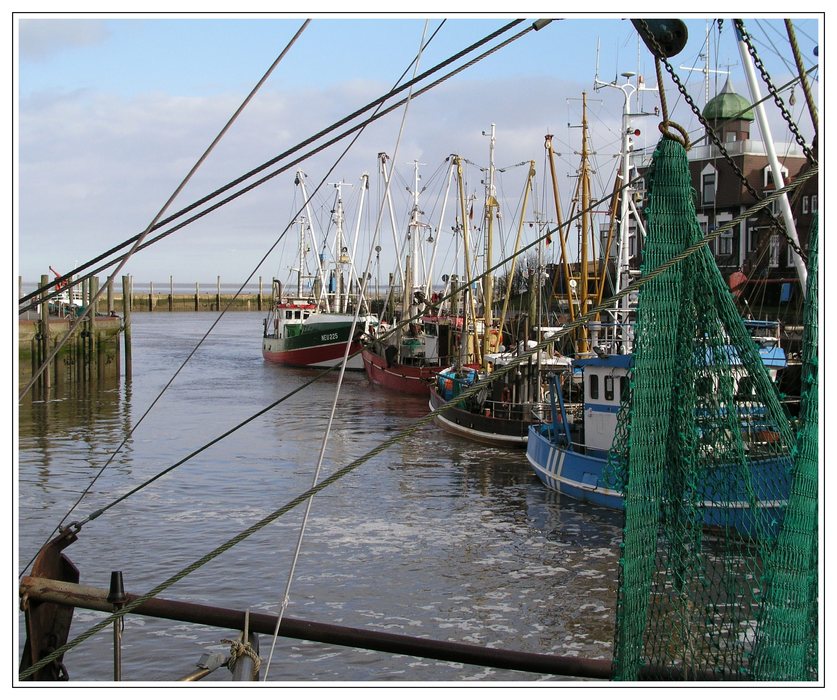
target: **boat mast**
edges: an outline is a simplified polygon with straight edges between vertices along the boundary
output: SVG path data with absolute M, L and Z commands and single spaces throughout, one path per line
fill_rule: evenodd
M 571 293 L 571 284 L 572 276 L 570 271 L 568 254 L 560 201 L 559 197 L 557 179 L 554 158 L 554 151 L 552 142 L 553 134 L 547 134 L 544 138 L 549 163 L 556 214 L 559 240 L 561 251 L 561 259 L 565 294 L 571 323 L 575 318 L 575 311 Z
M 305 173 L 300 170 L 296 172 L 295 182 L 301 189 L 309 224 L 309 232 L 311 236 L 317 268 L 317 273 L 319 281 L 319 291 L 317 301 L 318 306 L 323 306 L 326 312 L 330 312 L 330 306 L 325 284 L 325 279 L 317 239 L 312 225 L 313 219 L 310 209 L 310 202 L 305 184 Z
M 529 171 L 524 189 L 523 201 L 521 209 L 521 213 L 510 270 L 508 274 L 502 308 L 498 326 L 501 331 L 504 327 L 509 303 L 512 292 L 513 284 L 521 238 L 524 225 L 525 213 L 529 196 L 533 189 L 533 182 L 535 175 L 535 161 L 529 161 Z
M 582 316 L 587 313 L 589 302 L 589 263 L 588 240 L 590 233 L 590 176 L 588 143 L 587 141 L 588 133 L 586 92 L 582 92 L 582 145 L 580 175 L 581 199 L 582 214 L 581 219 L 581 239 L 579 248 L 580 266 L 580 312 Z M 578 351 L 584 354 L 589 353 L 588 332 L 586 324 L 581 329 Z
M 405 286 L 409 291 L 410 299 L 418 287 L 419 271 L 419 263 L 418 248 L 423 225 L 420 220 L 419 195 L 419 162 L 414 160 L 414 180 L 413 201 L 408 228 L 408 251 L 407 272 L 409 283 Z M 409 298 L 406 305 L 409 306 Z
M 297 274 L 297 296 L 301 298 L 303 294 L 303 280 L 305 261 L 305 255 L 306 251 L 305 244 L 305 228 L 306 220 L 303 215 L 296 220 L 299 225 L 299 260 Z
M 402 310 L 402 320 L 410 317 L 413 296 L 417 288 L 417 282 L 419 278 L 418 267 L 418 243 L 421 225 L 419 219 L 419 162 L 414 160 L 414 176 L 413 203 L 407 229 L 406 254 L 404 272 L 404 282 L 401 302 Z
M 349 263 L 348 250 L 344 243 L 343 227 L 344 223 L 344 214 L 342 196 L 342 187 L 349 184 L 341 181 L 337 183 L 331 183 L 337 191 L 335 208 L 332 213 L 336 228 L 334 249 L 335 265 L 335 310 L 344 314 L 347 306 L 347 296 L 345 292 L 345 266 Z
M 361 190 L 358 207 L 356 224 L 354 236 L 352 242 L 351 254 L 349 259 L 351 274 L 350 290 L 353 283 L 356 288 L 358 297 L 357 302 L 362 308 L 365 304 L 365 299 L 361 298 L 362 281 L 358 276 L 354 262 L 356 258 L 356 251 L 360 235 L 360 228 L 366 191 L 368 190 L 368 173 L 364 172 L 361 177 Z
M 398 238 L 395 214 L 391 196 L 390 178 L 386 168 L 386 162 L 389 158 L 386 153 L 382 152 L 378 154 L 380 162 L 381 171 L 385 187 L 385 197 L 388 207 L 396 261 L 400 261 L 396 267 L 397 279 L 393 280 L 394 284 L 401 283 L 403 287 L 403 274 L 400 262 L 401 259 L 401 247 Z M 391 288 L 389 294 L 393 293 Z
M 739 49 L 747 80 L 756 119 L 765 144 L 774 184 L 777 190 L 784 187 L 784 180 L 761 96 L 761 92 L 756 77 L 754 68 L 738 22 L 734 22 Z M 787 194 L 782 194 L 778 200 L 787 234 L 796 247 L 800 247 L 799 240 Z M 804 300 L 807 290 L 807 270 L 803 261 L 797 253 L 793 251 L 793 260 L 799 279 L 801 291 Z
M 482 364 L 481 353 L 481 345 L 478 341 L 477 328 L 477 317 L 474 296 L 472 292 L 471 267 L 469 251 L 470 247 L 469 232 L 469 218 L 466 206 L 462 160 L 460 156 L 454 156 L 457 173 L 460 207 L 463 223 L 463 243 L 464 279 L 465 283 L 464 290 L 467 300 L 463 300 L 463 322 L 462 333 L 463 345 L 467 347 L 469 333 L 468 328 L 468 321 L 467 304 L 470 303 L 471 316 L 474 327 L 474 346 L 475 360 L 478 364 Z
M 483 289 L 483 314 L 484 318 L 483 357 L 491 351 L 491 328 L 493 320 L 492 308 L 493 304 L 493 273 L 490 272 L 492 265 L 493 227 L 494 213 L 499 204 L 496 199 L 494 153 L 496 140 L 495 135 L 495 124 L 491 123 L 490 132 L 488 180 L 486 188 L 486 200 L 485 215 L 487 224 L 486 228 Z M 483 131 L 483 135 L 487 134 Z
M 701 72 L 704 76 L 704 91 L 705 95 L 704 108 L 710 100 L 710 74 L 730 74 L 730 70 L 724 70 L 710 69 L 711 61 L 710 25 L 710 21 L 707 19 L 705 31 L 705 51 L 698 56 L 704 58 L 704 66 L 701 68 L 697 68 L 681 65 L 680 69 L 693 72 Z
M 436 234 L 433 241 L 433 249 L 427 275 L 425 280 L 426 284 L 425 293 L 429 299 L 433 294 L 432 285 L 433 275 L 439 240 L 439 234 L 442 229 L 442 223 L 444 220 L 450 192 L 450 185 L 454 171 L 454 165 L 451 158 L 448 168 L 448 172 L 446 178 L 447 184 L 445 188 L 445 194 L 439 218 L 439 224 L 436 228 Z
M 626 80 L 621 84 L 614 82 L 607 83 L 600 81 L 596 76 L 593 89 L 608 87 L 619 89 L 623 94 L 621 165 L 622 192 L 620 197 L 619 232 L 617 247 L 617 271 L 613 293 L 618 293 L 630 284 L 629 269 L 631 203 L 634 189 L 630 184 L 631 153 L 633 146 L 632 137 L 639 134 L 632 129 L 631 116 L 638 116 L 631 113 L 631 99 L 635 92 L 649 90 L 654 91 L 658 88 L 646 88 L 640 75 L 636 86 L 630 80 L 636 74 L 629 71 L 621 74 Z M 629 296 L 623 296 L 614 312 L 617 330 L 621 330 L 622 345 L 620 353 L 627 354 L 632 351 L 632 329 L 629 323 L 631 310 Z

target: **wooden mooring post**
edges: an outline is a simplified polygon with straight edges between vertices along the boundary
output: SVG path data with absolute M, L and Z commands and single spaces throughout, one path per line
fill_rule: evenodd
M 49 310 L 48 303 L 46 299 L 48 293 L 46 290 L 42 296 L 42 300 L 40 306 L 40 315 L 39 328 L 36 337 L 37 352 L 33 353 L 34 362 L 33 365 L 33 372 L 45 361 L 49 353 Z M 51 368 L 47 364 L 42 374 L 42 386 L 47 390 L 51 385 L 51 376 L 50 372 Z M 40 282 L 41 288 L 45 289 L 49 282 L 49 275 L 41 275 Z
M 125 364 L 125 372 L 126 380 L 131 379 L 132 369 L 131 328 L 131 305 L 132 307 L 130 276 L 122 276 L 122 282 L 123 304 L 123 326 L 124 342 Z
M 177 291 L 173 275 L 169 275 L 168 282 L 150 281 L 138 291 L 141 298 L 139 303 L 133 298 L 134 278 L 130 276 L 131 311 L 135 313 L 158 312 L 164 311 L 177 312 L 264 311 L 270 306 L 270 288 L 265 289 L 264 279 L 260 276 L 257 284 L 254 280 L 252 289 L 223 290 L 222 275 L 216 276 L 215 284 L 210 287 L 207 283 L 189 281 L 187 290 Z M 120 295 L 117 287 L 112 301 L 108 300 L 108 311 L 112 310 L 110 305 L 114 304 L 118 312 L 123 303 L 125 292 Z

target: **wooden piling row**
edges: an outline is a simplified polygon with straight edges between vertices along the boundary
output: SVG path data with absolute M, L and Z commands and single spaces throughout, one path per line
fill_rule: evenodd
M 266 311 L 269 299 L 265 297 L 262 276 L 258 282 L 258 291 L 242 293 L 236 297 L 233 292 L 221 293 L 221 276 L 217 277 L 214 292 L 201 292 L 200 283 L 195 282 L 194 293 L 175 294 L 173 276 L 169 277 L 168 290 L 162 294 L 153 282 L 149 282 L 147 295 L 143 295 L 143 300 L 139 305 L 134 302 L 133 288 L 134 278 L 129 275 L 130 283 L 127 287 L 123 284 L 122 294 L 112 292 L 112 284 L 108 289 L 108 311 L 113 310 L 115 304 L 120 306 L 124 311 L 126 298 L 132 312 L 145 312 L 212 311 L 216 312 L 226 309 L 233 311 Z
M 52 291 L 49 275 L 41 275 L 40 286 L 46 290 L 41 296 L 35 316 L 27 315 L 19 319 L 19 380 L 21 387 L 30 382 L 32 377 L 44 366 L 32 388 L 40 392 L 47 392 L 62 383 L 71 381 L 76 382 L 102 381 L 120 376 L 120 337 L 122 329 L 122 319 L 115 315 L 97 315 L 98 301 L 93 303 L 89 313 L 81 323 L 76 323 L 76 317 L 71 312 L 68 316 L 50 315 L 50 303 L 46 298 Z M 99 278 L 93 277 L 82 282 L 81 299 L 86 308 L 99 290 Z M 108 287 L 108 305 L 112 304 L 112 289 Z M 72 337 L 64 340 L 72 328 Z

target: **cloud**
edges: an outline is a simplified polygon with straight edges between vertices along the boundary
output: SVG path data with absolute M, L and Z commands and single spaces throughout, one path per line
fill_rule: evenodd
M 48 99 L 42 94 L 21 100 L 20 157 L 20 269 L 26 279 L 37 276 L 48 263 L 65 270 L 142 231 L 238 105 L 239 98 L 231 95 L 208 98 L 149 94 L 127 97 L 87 90 Z M 369 127 L 334 171 L 326 173 L 350 140 L 343 140 L 135 257 L 127 269 L 142 279 L 165 279 L 170 273 L 181 279 L 213 279 L 216 274 L 243 279 L 295 213 L 294 171 L 299 167 L 309 175 L 309 190 L 325 177 L 328 184 L 341 180 L 355 184 L 346 195 L 355 195 L 361 172 L 371 173 L 370 197 L 377 196 L 377 153 L 384 151 L 393 157 L 404 108 L 400 108 Z M 418 159 L 425 182 L 452 152 L 484 167 L 488 160 L 488 139 L 481 134 L 497 124 L 497 167 L 535 159 L 542 174 L 543 137 L 558 120 L 563 97 L 580 95 L 580 85 L 554 79 L 544 91 L 541 77 L 528 79 L 460 80 L 443 85 L 411 103 L 394 165 L 399 173 L 399 191 L 393 194 L 396 203 L 409 199 L 404 185 L 412 181 L 411 162 Z M 252 102 L 169 211 L 174 212 L 317 132 L 386 90 L 372 82 L 348 81 L 325 92 L 312 89 L 264 91 Z M 527 169 L 519 168 L 507 174 L 506 192 L 517 201 Z M 334 189 L 326 186 L 319 196 L 325 210 L 323 227 L 328 225 L 327 201 Z M 483 191 L 476 168 L 471 176 L 470 191 Z M 235 256 L 224 255 L 234 240 Z M 275 271 L 276 261 L 271 261 L 267 275 Z
M 98 44 L 103 42 L 111 35 L 105 21 L 74 19 L 59 20 L 51 18 L 49 19 L 22 19 L 19 23 L 19 53 L 21 60 L 38 61 L 47 60 L 70 49 Z

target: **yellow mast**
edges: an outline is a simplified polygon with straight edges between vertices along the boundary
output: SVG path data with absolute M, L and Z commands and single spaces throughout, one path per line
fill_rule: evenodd
M 471 316 L 473 320 L 475 334 L 474 339 L 474 348 L 475 360 L 478 364 L 482 364 L 481 347 L 477 337 L 477 318 L 475 301 L 471 288 L 472 283 L 471 276 L 471 265 L 469 251 L 470 244 L 469 235 L 469 219 L 466 207 L 463 176 L 461 160 L 460 156 L 455 156 L 454 160 L 457 170 L 457 175 L 459 190 L 461 215 L 463 219 L 463 240 L 465 271 L 466 293 L 470 302 L 471 310 Z M 462 332 L 464 339 L 468 334 L 467 314 L 464 315 Z
M 528 198 L 532 190 L 532 185 L 535 174 L 535 162 L 530 160 L 530 167 L 524 191 L 524 196 L 515 244 L 510 273 L 508 275 L 504 300 L 499 326 L 501 333 L 504 326 L 508 308 L 509 299 L 511 295 L 517 258 L 517 252 L 519 249 Z
M 545 147 L 547 151 L 553 190 L 553 195 L 555 204 L 559 238 L 561 250 L 561 259 L 564 281 L 564 288 L 568 304 L 569 312 L 571 321 L 575 321 L 575 313 L 570 288 L 570 283 L 572 279 L 567 252 L 566 241 L 562 216 L 562 211 L 558 192 L 557 179 L 554 161 L 554 152 L 552 144 L 553 135 L 547 134 L 545 137 Z
M 616 216 L 620 201 L 621 183 L 621 173 L 617 173 L 614 183 L 611 205 L 609 212 L 609 223 L 608 234 L 605 246 L 601 256 L 601 262 L 598 273 L 598 280 L 595 303 L 597 306 L 601 304 L 603 298 L 605 282 L 607 277 L 607 267 L 614 236 L 616 225 L 617 216 Z M 597 314 L 596 320 L 599 320 L 600 314 Z

